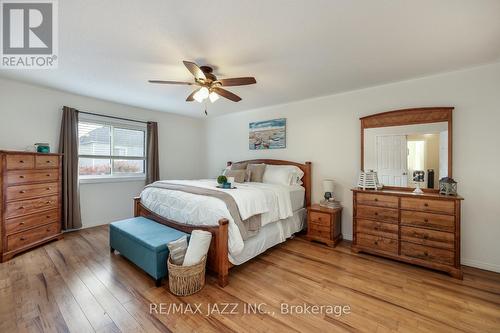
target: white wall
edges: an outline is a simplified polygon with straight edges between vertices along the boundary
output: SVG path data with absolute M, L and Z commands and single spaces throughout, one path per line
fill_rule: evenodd
M 53 151 L 57 152 L 62 111 L 62 106 L 66 105 L 84 111 L 148 121 L 157 121 L 159 125 L 160 171 L 162 179 L 175 178 L 201 178 L 204 174 L 205 157 L 202 142 L 204 138 L 203 120 L 166 113 L 146 110 L 31 85 L 9 80 L 0 79 L 0 149 L 11 150 L 23 150 L 37 142 L 49 142 Z M 86 184 L 81 185 L 82 224 L 86 227 L 106 223 L 132 215 L 133 209 L 132 198 L 140 193 L 144 182 L 129 182 Z
M 375 113 L 402 108 L 432 106 L 455 106 L 453 140 L 453 170 L 460 194 L 464 196 L 462 231 L 462 262 L 467 265 L 475 266 L 500 272 L 500 247 L 497 242 L 500 237 L 500 179 L 498 172 L 500 161 L 499 147 L 500 143 L 500 63 L 491 65 L 324 97 L 211 118 L 206 121 L 206 140 L 209 176 L 216 176 L 227 160 L 235 161 L 253 158 L 276 158 L 302 162 L 312 160 L 313 202 L 319 202 L 321 195 L 321 179 L 326 178 L 336 179 L 336 193 L 344 206 L 342 227 L 345 238 L 352 239 L 352 195 L 350 190 L 355 183 L 360 165 L 360 117 Z M 248 122 L 277 118 L 287 117 L 287 148 L 282 150 L 252 151 L 248 149 Z

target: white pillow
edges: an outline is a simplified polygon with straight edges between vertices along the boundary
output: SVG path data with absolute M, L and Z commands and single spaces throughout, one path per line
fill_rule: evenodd
M 263 180 L 264 183 L 276 184 L 287 185 L 302 185 L 301 179 L 304 175 L 303 171 L 299 168 L 295 166 L 287 165 L 267 165 L 264 173 Z

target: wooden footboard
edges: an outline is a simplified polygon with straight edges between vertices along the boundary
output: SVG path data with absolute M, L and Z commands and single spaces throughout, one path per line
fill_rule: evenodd
M 219 225 L 217 226 L 199 226 L 182 224 L 172 220 L 167 219 L 158 215 L 144 207 L 141 203 L 139 197 L 134 198 L 134 217 L 142 216 L 173 228 L 190 234 L 194 229 L 208 231 L 212 233 L 212 239 L 207 258 L 207 264 L 208 270 L 217 274 L 218 278 L 218 284 L 222 287 L 226 286 L 228 282 L 229 269 L 231 265 L 228 259 L 228 219 L 222 219 L 218 221 Z

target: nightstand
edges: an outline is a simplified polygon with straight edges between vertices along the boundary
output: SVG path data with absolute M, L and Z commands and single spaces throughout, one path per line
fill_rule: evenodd
M 341 216 L 342 208 L 329 208 L 323 207 L 318 204 L 314 204 L 307 208 L 308 212 L 308 222 L 306 239 L 321 242 L 333 247 L 334 247 L 342 240 L 341 227 Z

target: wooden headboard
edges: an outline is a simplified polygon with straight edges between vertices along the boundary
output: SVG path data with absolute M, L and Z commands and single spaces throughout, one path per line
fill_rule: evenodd
M 311 162 L 305 162 L 304 164 L 290 161 L 269 159 L 256 159 L 252 160 L 247 160 L 236 162 L 234 163 L 243 163 L 258 164 L 265 163 L 263 164 L 280 165 L 291 165 L 296 166 L 301 169 L 305 173 L 302 179 L 303 185 L 305 189 L 305 203 L 307 207 L 311 205 L 311 184 L 312 186 L 311 177 Z M 233 162 L 228 161 L 226 166 L 231 166 Z

